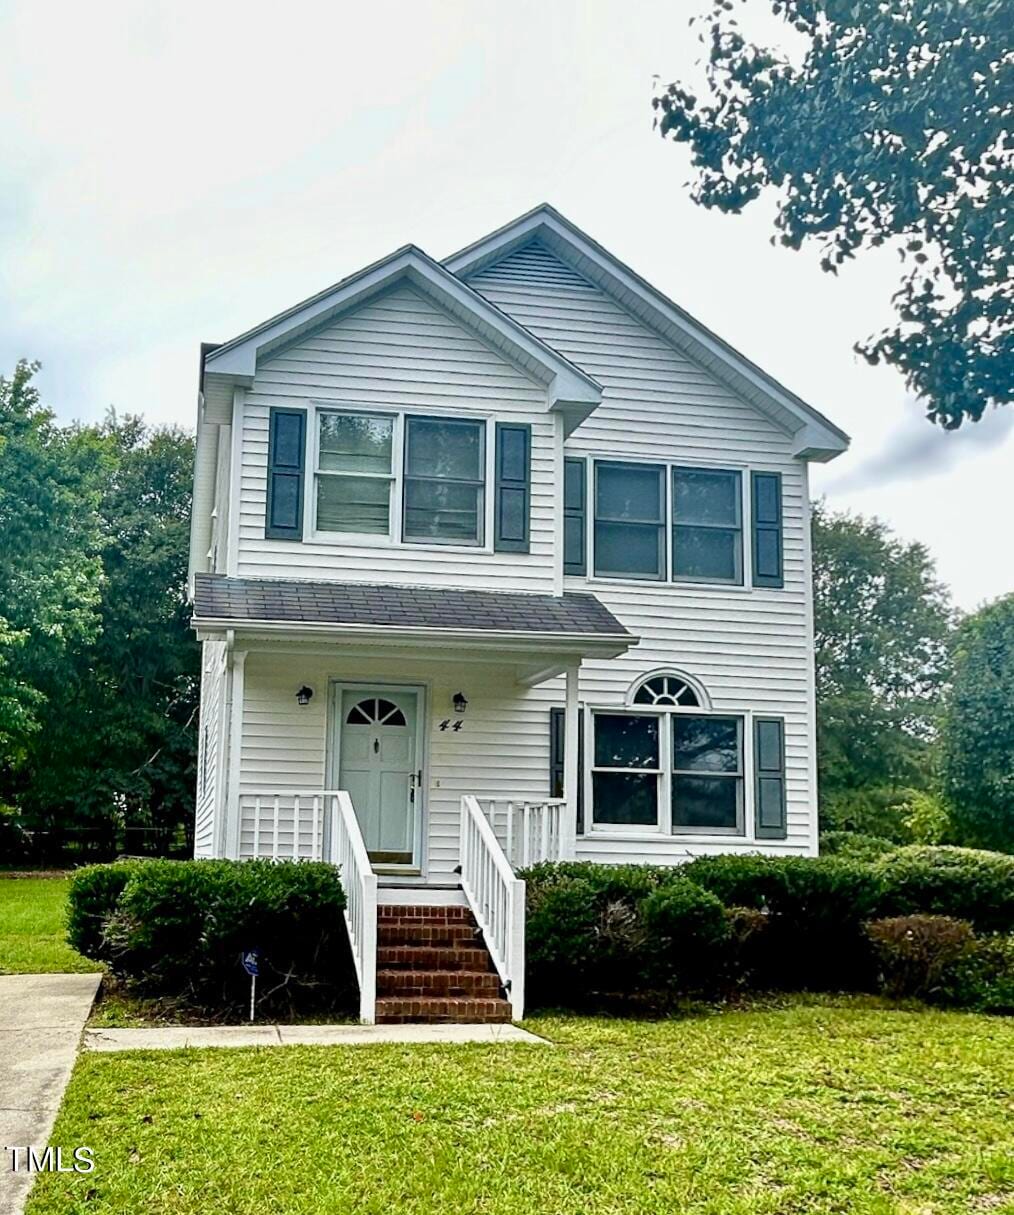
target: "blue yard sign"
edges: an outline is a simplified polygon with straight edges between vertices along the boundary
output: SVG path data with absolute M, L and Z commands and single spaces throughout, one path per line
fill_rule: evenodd
M 249 1018 L 252 1023 L 255 1017 L 256 981 L 259 971 L 259 949 L 250 949 L 241 952 L 241 963 L 246 973 L 250 975 L 251 981 Z

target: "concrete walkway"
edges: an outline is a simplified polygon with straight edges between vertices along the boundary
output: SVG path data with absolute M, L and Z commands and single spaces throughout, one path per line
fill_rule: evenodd
M 26 1171 L 22 1151 L 17 1172 L 12 1171 L 12 1157 L 8 1147 L 33 1147 L 39 1152 L 47 1146 L 55 1117 L 72 1070 L 83 1028 L 97 990 L 100 975 L 55 974 L 0 976 L 0 1215 L 20 1215 L 34 1175 Z M 68 1159 L 76 1144 L 60 1145 Z
M 118 1051 L 142 1049 L 176 1049 L 184 1047 L 235 1047 L 301 1045 L 355 1045 L 384 1043 L 429 1044 L 481 1043 L 490 1044 L 524 1043 L 548 1045 L 546 1040 L 510 1024 L 402 1024 L 369 1026 L 340 1024 L 336 1025 L 275 1025 L 93 1029 L 85 1031 L 84 1048 L 93 1051 Z

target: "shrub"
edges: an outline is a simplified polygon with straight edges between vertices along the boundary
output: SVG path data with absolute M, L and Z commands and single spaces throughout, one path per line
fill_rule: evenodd
M 756 980 L 767 985 L 787 988 L 840 989 L 865 988 L 873 979 L 871 949 L 862 925 L 878 905 L 879 883 L 871 865 L 838 857 L 774 857 L 730 854 L 697 858 L 685 867 L 685 877 L 715 894 L 726 905 L 769 911 L 770 926 L 765 936 L 764 962 Z
M 345 900 L 336 869 L 324 863 L 204 860 L 200 861 L 148 861 L 130 866 L 112 910 L 105 918 L 99 945 L 112 970 L 140 995 L 173 997 L 193 1007 L 236 1012 L 245 1006 L 250 984 L 238 961 L 242 950 L 255 948 L 260 952 L 259 1009 L 262 1014 L 300 1008 L 339 1008 L 349 1003 L 356 983 L 342 913 Z M 95 906 L 107 900 L 124 866 L 94 867 L 118 871 L 117 876 L 87 880 Z
M 1009 932 L 1014 930 L 1014 857 L 998 853 L 951 847 L 914 845 L 901 848 L 877 862 L 874 867 L 882 884 L 880 911 L 882 917 L 926 913 L 967 920 L 980 932 Z
M 913 915 L 879 919 L 868 924 L 867 930 L 873 944 L 879 967 L 881 984 L 887 994 L 896 997 L 914 997 L 929 999 L 940 994 L 947 971 L 960 959 L 974 951 L 975 937 L 971 925 L 966 921 L 935 915 Z
M 723 904 L 715 895 L 687 880 L 659 886 L 642 900 L 639 907 L 650 979 L 683 994 L 715 986 L 722 969 L 723 948 L 730 934 L 730 925 Z
M 843 831 L 828 831 L 820 836 L 820 851 L 822 856 L 835 856 L 857 861 L 872 861 L 894 850 L 899 846 L 892 840 L 859 832 Z
M 580 862 L 536 865 L 520 874 L 526 879 L 526 949 L 528 996 L 531 1003 L 572 1005 L 586 1003 L 593 994 L 608 992 L 634 992 L 646 986 L 646 955 L 640 904 L 653 890 L 680 879 L 680 870 L 662 867 L 598 865 Z
M 110 864 L 96 864 L 79 869 L 73 875 L 68 895 L 67 941 L 75 950 L 94 960 L 108 961 L 109 957 L 105 934 L 106 925 L 126 884 L 139 865 L 149 863 L 142 861 L 123 861 Z
M 977 939 L 972 950 L 956 959 L 943 975 L 941 996 L 945 1001 L 981 1012 L 1013 1014 L 1014 1010 L 1014 934 L 995 934 Z

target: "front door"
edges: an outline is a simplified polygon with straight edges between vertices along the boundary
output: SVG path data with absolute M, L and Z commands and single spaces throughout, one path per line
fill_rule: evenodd
M 341 688 L 339 722 L 340 738 L 338 786 L 350 794 L 372 864 L 380 866 L 417 866 L 418 779 L 417 728 L 419 717 L 419 693 L 415 689 Z

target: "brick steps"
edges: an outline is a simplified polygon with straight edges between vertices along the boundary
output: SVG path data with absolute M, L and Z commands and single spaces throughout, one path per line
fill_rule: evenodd
M 457 906 L 381 905 L 378 909 L 377 998 L 376 1017 L 378 1023 L 428 1022 L 432 1023 L 509 1022 L 511 1017 L 510 1003 L 502 996 L 499 979 L 469 908 Z

